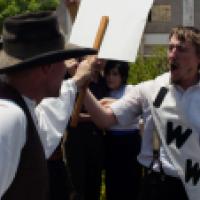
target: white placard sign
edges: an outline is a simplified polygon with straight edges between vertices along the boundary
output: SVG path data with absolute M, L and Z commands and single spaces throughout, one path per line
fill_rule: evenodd
M 132 62 L 134 62 L 136 57 L 140 42 L 146 22 L 149 11 L 153 3 L 153 0 L 139 0 L 141 1 L 127 0 L 82 0 L 79 9 L 75 22 L 73 26 L 69 42 L 73 44 L 78 45 L 84 47 L 93 47 L 93 45 L 95 38 L 102 16 L 109 16 L 109 21 L 99 52 L 98 57 L 100 58 L 122 60 Z

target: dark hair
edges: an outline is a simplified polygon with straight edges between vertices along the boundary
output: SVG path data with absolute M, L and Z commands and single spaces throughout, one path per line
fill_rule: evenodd
M 127 62 L 121 61 L 108 60 L 106 63 L 104 70 L 104 75 L 106 75 L 114 68 L 116 68 L 118 71 L 122 79 L 122 83 L 124 86 L 127 82 L 129 69 L 129 66 Z

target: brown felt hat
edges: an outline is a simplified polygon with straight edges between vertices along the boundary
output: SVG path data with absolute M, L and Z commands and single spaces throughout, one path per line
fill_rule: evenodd
M 2 38 L 3 44 L 2 49 L 0 53 L 0 73 L 7 73 L 22 69 L 26 69 L 32 67 L 58 62 L 66 59 L 79 57 L 90 54 L 97 54 L 96 50 L 87 48 L 66 49 L 65 46 L 64 36 L 60 30 L 55 12 L 49 11 L 43 11 L 41 12 L 24 14 L 15 16 L 9 17 L 4 21 Z

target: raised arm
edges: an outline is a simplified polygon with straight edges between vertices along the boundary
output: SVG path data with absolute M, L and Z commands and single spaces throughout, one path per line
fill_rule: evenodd
M 73 77 L 63 82 L 60 93 L 60 96 L 57 98 L 47 98 L 42 100 L 35 110 L 38 122 L 40 136 L 45 150 L 46 157 L 48 158 L 54 150 L 59 143 L 65 131 L 68 122 L 71 115 L 74 104 L 76 94 L 78 89 L 85 85 L 85 83 L 90 79 L 91 73 L 92 64 L 93 60 L 88 61 L 84 59 L 79 65 Z

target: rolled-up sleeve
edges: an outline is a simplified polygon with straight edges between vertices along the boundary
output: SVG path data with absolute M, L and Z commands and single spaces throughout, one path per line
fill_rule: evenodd
M 137 123 L 138 119 L 137 117 L 142 114 L 142 105 L 141 98 L 140 89 L 138 86 L 134 86 L 129 93 L 119 100 L 114 103 L 110 106 L 117 119 L 119 124 L 123 126 L 132 125 L 130 124 Z

